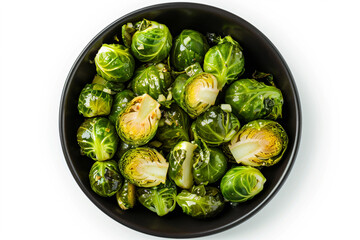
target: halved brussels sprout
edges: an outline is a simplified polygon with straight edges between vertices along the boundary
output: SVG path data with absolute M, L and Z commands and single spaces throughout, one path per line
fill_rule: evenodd
M 157 22 L 144 19 L 144 20 L 135 24 L 127 23 L 122 28 L 122 37 L 125 44 L 128 45 L 131 41 L 131 50 L 133 54 L 139 61 L 144 62 L 160 62 L 168 56 L 172 46 L 172 37 L 170 32 L 166 25 Z
M 135 72 L 132 82 L 132 88 L 135 94 L 140 95 L 147 93 L 153 98 L 157 100 L 162 93 L 165 97 L 167 95 L 167 91 L 171 84 L 172 80 L 170 70 L 168 66 L 162 63 L 155 64 L 151 63 L 140 66 Z
M 94 160 L 102 161 L 107 160 L 112 158 L 116 152 L 119 139 L 116 133 L 115 127 L 111 123 L 108 119 L 101 117 L 97 117 L 95 118 L 87 119 L 82 123 L 77 132 L 77 141 L 81 149 L 82 154 L 86 155 Z
M 225 199 L 231 202 L 244 202 L 252 198 L 260 192 L 263 188 L 263 186 L 266 181 L 266 179 L 259 170 L 253 167 L 249 166 L 239 166 L 229 170 L 222 179 L 220 184 L 220 188 L 223 195 Z
M 195 129 L 197 136 L 207 143 L 213 145 L 219 145 L 226 142 L 230 141 L 233 137 L 240 129 L 240 124 L 239 120 L 235 116 L 235 115 L 229 112 L 222 110 L 220 106 L 213 106 L 198 117 L 195 121 Z
M 180 34 L 180 35 L 175 38 L 174 45 L 171 52 L 171 60 L 174 67 L 179 71 L 183 71 L 187 67 L 197 62 L 202 63 L 205 55 L 209 48 L 206 38 L 200 33 L 194 30 L 184 29 Z
M 176 185 L 182 188 L 187 189 L 191 188 L 193 184 L 193 176 L 192 172 L 193 158 L 193 153 L 197 146 L 197 145 L 191 143 L 186 141 L 182 141 L 177 144 L 171 151 L 169 157 L 169 177 L 174 181 Z
M 159 216 L 163 216 L 174 210 L 176 206 L 176 202 L 177 190 L 175 184 L 170 181 L 166 181 L 166 183 L 150 188 L 138 188 L 137 193 L 138 199 L 141 204 L 150 210 L 154 212 Z
M 204 71 L 210 73 L 214 75 L 218 81 L 217 89 L 221 90 L 226 84 L 231 82 L 237 79 L 244 71 L 244 58 L 241 47 L 238 42 L 234 40 L 231 36 L 227 36 L 224 38 L 219 38 L 215 41 L 219 44 L 209 49 L 205 56 L 204 61 Z
M 174 83 L 172 91 L 175 100 L 178 104 L 181 107 L 188 113 L 190 117 L 194 119 L 213 105 L 215 104 L 216 98 L 219 92 L 217 88 L 217 81 L 215 77 L 211 74 L 202 72 L 204 73 L 199 73 L 190 78 L 185 81 L 186 75 L 182 75 L 178 76 Z
M 188 115 L 175 103 L 171 105 L 170 109 L 164 109 L 162 112 L 162 116 L 159 122 L 159 125 L 156 136 L 156 139 L 162 143 L 161 148 L 168 151 L 175 146 L 178 142 L 183 141 L 189 141 L 188 130 L 189 132 L 189 123 L 190 121 Z
M 277 118 L 281 117 L 282 113 L 283 98 L 282 94 L 280 90 L 274 86 L 269 86 L 257 81 L 253 79 L 242 79 L 237 81 L 230 85 L 226 92 L 225 98 L 225 102 L 231 105 L 234 113 L 242 121 L 248 122 L 259 118 L 276 120 Z
M 144 94 L 143 96 L 136 97 L 129 102 L 126 107 L 122 112 L 117 119 L 116 124 L 116 128 L 119 136 L 125 143 L 137 146 L 143 145 L 149 142 L 155 135 L 158 127 L 158 123 L 161 117 L 160 104 L 152 98 L 148 94 Z
M 120 114 L 126 107 L 128 102 L 129 102 L 135 97 L 134 93 L 130 90 L 125 90 L 120 92 L 115 95 L 112 107 L 111 112 L 108 117 L 110 121 L 114 124 L 116 124 L 116 120 L 117 120 Z
M 121 209 L 126 210 L 134 207 L 136 200 L 136 189 L 135 185 L 131 184 L 126 178 L 121 188 L 116 194 L 117 203 Z
M 169 164 L 163 156 L 159 152 L 154 149 L 146 147 L 138 147 L 140 148 L 131 149 L 126 152 L 122 157 L 119 162 L 119 168 L 123 176 L 131 183 L 139 187 L 151 187 L 159 185 L 161 183 L 165 183 Z
M 135 61 L 133 57 L 130 53 L 129 49 L 119 44 L 103 44 L 95 57 L 95 61 L 96 69 L 97 73 L 107 81 L 120 82 L 125 82 L 129 80 L 132 76 L 135 68 Z
M 194 179 L 197 184 L 202 184 L 206 185 L 209 184 L 214 183 L 220 179 L 225 173 L 227 169 L 227 160 L 226 156 L 222 152 L 222 151 L 216 148 L 208 148 L 204 142 L 200 140 L 195 140 L 194 143 L 196 143 L 198 146 L 194 151 L 193 175 Z
M 79 113 L 86 117 L 91 117 L 107 115 L 110 113 L 113 100 L 112 96 L 110 94 L 111 90 L 107 88 L 100 84 L 87 84 L 82 90 L 79 97 L 78 105 L 78 109 Z
M 100 161 L 96 161 L 91 168 L 89 175 L 90 184 L 93 191 L 99 195 L 105 197 L 109 197 L 114 195 L 122 187 L 123 179 L 118 169 L 117 164 L 114 160 L 110 160 L 101 162 Z
M 182 192 L 178 194 L 176 200 L 178 205 L 182 208 L 183 212 L 195 218 L 206 218 L 213 217 L 220 213 L 224 206 L 224 200 L 220 192 L 217 188 L 201 185 L 197 186 L 193 186 L 190 192 L 187 190 L 182 190 Z
M 256 166 L 271 166 L 277 163 L 282 157 L 288 145 L 288 137 L 282 126 L 277 122 L 269 120 L 255 120 L 243 126 L 239 132 L 235 135 L 228 146 L 237 163 L 241 163 L 245 165 Z
M 93 78 L 92 84 L 100 84 L 107 88 L 111 90 L 111 94 L 116 94 L 114 93 L 119 92 L 123 90 L 124 90 L 125 86 L 124 83 L 118 82 L 113 82 L 105 80 L 104 78 L 98 75 L 95 75 L 94 80 Z

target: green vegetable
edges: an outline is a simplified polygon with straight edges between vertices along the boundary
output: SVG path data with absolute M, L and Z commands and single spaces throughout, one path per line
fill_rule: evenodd
M 230 141 L 233 137 L 240 129 L 240 124 L 239 120 L 235 116 L 235 115 L 229 112 L 222 110 L 220 106 L 213 106 L 201 115 L 195 120 L 195 129 L 197 136 L 207 143 L 213 145 L 219 145 L 226 142 Z
M 149 188 L 138 188 L 137 193 L 138 199 L 141 204 L 150 210 L 154 212 L 159 216 L 163 216 L 174 210 L 176 206 L 176 202 L 177 190 L 175 184 L 167 180 L 165 184 L 161 184 L 155 187 Z
M 245 165 L 256 166 L 271 166 L 277 163 L 282 157 L 288 145 L 288 137 L 282 126 L 277 122 L 270 120 L 255 120 L 243 126 L 230 142 L 228 147 L 237 163 L 241 163 Z
M 257 81 L 253 79 L 242 79 L 237 81 L 230 85 L 226 92 L 225 97 L 225 102 L 231 105 L 233 110 L 233 113 L 242 121 L 248 122 L 254 120 L 262 118 L 263 119 L 270 119 L 275 120 L 282 116 L 282 112 L 283 98 L 281 91 L 277 88 L 273 86 L 269 86 Z
M 98 84 L 87 84 L 82 90 L 79 97 L 78 104 L 78 109 L 79 113 L 86 117 L 91 117 L 107 115 L 110 113 L 113 100 L 112 96 L 110 94 L 111 90 L 106 88 L 102 85 Z
M 139 61 L 144 62 L 160 62 L 168 56 L 172 46 L 172 37 L 170 32 L 166 25 L 157 22 L 144 19 L 144 20 L 133 25 L 129 23 L 122 27 L 122 37 L 125 44 L 128 45 L 131 41 L 131 49 L 132 53 Z
M 117 164 L 113 159 L 108 161 L 102 161 L 104 162 L 96 161 L 92 166 L 89 175 L 90 184 L 93 191 L 99 195 L 105 197 L 109 197 L 113 195 L 122 187 L 123 179 L 118 170 Z
M 119 162 L 119 168 L 123 176 L 131 183 L 139 187 L 153 187 L 165 182 L 169 164 L 163 156 L 156 150 L 151 148 L 145 147 L 139 147 L 137 148 L 128 150 L 122 157 Z
M 93 118 L 87 119 L 82 123 L 77 132 L 77 141 L 81 149 L 82 154 L 86 155 L 94 160 L 102 161 L 110 159 L 113 157 L 117 149 L 118 142 L 119 140 L 115 128 L 107 118 L 100 117 Z
M 197 145 L 191 143 L 186 141 L 182 141 L 177 144 L 171 151 L 169 157 L 169 177 L 174 181 L 176 185 L 182 188 L 187 189 L 191 188 L 193 184 L 193 176 L 192 172 L 193 158 L 193 153 L 197 146 Z
M 135 71 L 134 76 L 132 82 L 132 88 L 135 94 L 140 95 L 147 93 L 153 98 L 157 100 L 160 94 L 167 95 L 167 90 L 170 86 L 172 82 L 171 74 L 168 66 L 162 63 L 154 64 L 150 63 L 141 66 Z
M 136 146 L 128 144 L 122 141 L 120 141 L 118 145 L 117 152 L 115 153 L 116 159 L 120 159 L 125 153 L 127 151 L 130 149 L 136 148 Z
M 182 190 L 182 192 L 178 194 L 176 199 L 177 203 L 182 209 L 184 213 L 193 217 L 198 218 L 206 218 L 213 217 L 220 213 L 224 206 L 224 200 L 220 192 L 217 188 L 201 185 L 197 186 L 193 186 L 191 191 L 186 190 Z
M 95 76 L 92 82 L 94 84 L 100 84 L 104 86 L 106 88 L 111 90 L 111 94 L 115 94 L 116 92 L 120 92 L 124 90 L 125 88 L 125 87 L 124 83 L 118 82 L 113 82 L 105 80 L 105 79 L 98 75 L 95 75 Z
M 120 82 L 125 82 L 129 80 L 132 76 L 135 68 L 135 61 L 128 48 L 118 44 L 103 44 L 95 57 L 95 61 L 96 69 L 97 73 L 107 81 Z
M 244 57 L 242 52 L 242 48 L 240 47 L 239 43 L 233 40 L 231 36 L 227 36 L 224 38 L 218 38 L 216 41 L 218 44 L 211 48 L 209 50 L 206 54 L 204 60 L 204 71 L 213 74 L 216 78 L 218 82 L 217 86 L 220 91 L 226 84 L 231 82 L 237 79 L 244 71 Z
M 158 127 L 158 123 L 161 117 L 160 104 L 152 98 L 147 94 L 145 94 L 140 96 L 136 97 L 130 101 L 117 119 L 116 124 L 116 128 L 121 140 L 128 144 L 132 145 L 137 146 L 143 145 L 149 142 L 155 135 Z
M 223 195 L 226 200 L 233 202 L 244 202 L 252 198 L 260 192 L 263 188 L 264 183 L 267 182 L 265 178 L 259 170 L 253 167 L 247 166 L 239 166 L 229 170 L 222 179 L 220 184 L 220 188 Z
M 130 90 L 127 89 L 118 93 L 115 95 L 111 111 L 110 115 L 108 117 L 110 121 L 114 124 L 116 124 L 117 119 L 122 111 L 125 109 L 128 103 L 129 102 L 135 97 L 134 93 Z
M 134 207 L 136 200 L 136 189 L 135 185 L 131 184 L 126 178 L 120 190 L 116 193 L 116 197 L 118 204 L 121 209 L 126 210 Z
M 190 121 L 188 116 L 177 104 L 172 104 L 170 109 L 166 109 L 162 110 L 162 117 L 160 120 L 159 125 L 156 136 L 156 139 L 162 143 L 162 149 L 169 151 L 173 147 L 180 141 L 189 141 L 188 130 L 189 132 L 189 123 Z
M 202 63 L 205 55 L 209 48 L 206 38 L 200 33 L 194 30 L 184 29 L 180 34 L 180 35 L 175 38 L 174 45 L 171 52 L 171 60 L 174 67 L 179 71 L 183 71 L 187 67 L 197 62 Z

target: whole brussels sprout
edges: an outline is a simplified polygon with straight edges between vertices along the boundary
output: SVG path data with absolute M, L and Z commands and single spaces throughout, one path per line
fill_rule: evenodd
M 130 45 L 129 43 L 131 42 L 131 50 L 133 54 L 139 61 L 144 62 L 160 62 L 168 56 L 172 46 L 172 36 L 169 30 L 166 25 L 157 22 L 144 19 L 144 20 L 135 24 L 129 23 L 125 24 L 122 28 L 122 37 L 125 45 Z
M 220 213 L 224 206 L 224 200 L 220 192 L 217 188 L 201 185 L 197 186 L 193 186 L 190 192 L 187 190 L 182 190 L 182 192 L 178 194 L 176 200 L 178 205 L 182 208 L 183 212 L 195 218 L 206 218 L 213 217 Z
M 215 77 L 211 74 L 205 72 L 196 74 L 185 81 L 186 75 L 182 75 L 178 76 L 174 83 L 172 90 L 172 92 L 174 99 L 177 103 L 190 117 L 194 119 L 213 105 L 215 104 L 216 98 L 219 92 L 217 88 L 217 81 Z
M 169 157 L 169 177 L 174 181 L 176 185 L 182 188 L 187 189 L 191 188 L 193 184 L 193 176 L 192 172 L 193 158 L 193 153 L 197 146 L 197 145 L 191 143 L 186 141 L 182 141 L 177 144 L 171 151 Z
M 118 82 L 113 82 L 105 80 L 104 78 L 98 75 L 95 75 L 94 80 L 93 78 L 92 84 L 100 84 L 107 88 L 111 90 L 111 94 L 116 94 L 114 93 L 119 92 L 123 90 L 124 90 L 125 86 L 124 83 Z
M 126 107 L 119 116 L 116 121 L 116 128 L 121 140 L 128 144 L 132 145 L 137 146 L 143 145 L 149 142 L 155 135 L 158 127 L 158 123 L 161 117 L 160 104 L 152 98 L 147 94 L 146 94 L 136 97 L 129 102 Z
M 188 115 L 176 104 L 172 104 L 169 109 L 162 110 L 162 117 L 159 122 L 159 126 L 156 135 L 156 139 L 162 143 L 162 149 L 169 151 L 173 147 L 180 141 L 189 141 L 188 130 L 189 132 L 189 123 L 190 121 Z
M 160 94 L 167 95 L 167 89 L 171 86 L 172 80 L 170 70 L 168 66 L 162 63 L 154 64 L 150 63 L 141 66 L 135 71 L 134 76 L 132 82 L 132 88 L 135 94 L 140 95 L 147 93 L 153 98 L 157 100 Z
M 223 195 L 225 199 L 231 202 L 244 202 L 252 198 L 260 192 L 263 188 L 263 186 L 266 181 L 266 179 L 259 170 L 253 167 L 249 166 L 239 166 L 229 170 L 222 179 L 220 184 L 220 188 Z
M 153 187 L 165 182 L 169 164 L 163 156 L 159 152 L 154 149 L 146 147 L 138 147 L 140 148 L 131 149 L 126 152 L 122 157 L 119 162 L 119 168 L 123 176 L 131 183 L 139 187 Z
M 86 155 L 94 160 L 102 161 L 107 160 L 112 158 L 116 152 L 119 139 L 116 133 L 115 127 L 111 123 L 108 119 L 101 117 L 97 117 L 95 118 L 87 119 L 82 123 L 77 132 L 77 141 L 81 149 L 82 154 Z
M 241 47 L 231 36 L 227 36 L 224 38 L 218 38 L 216 41 L 218 44 L 209 49 L 205 56 L 204 61 L 204 71 L 213 74 L 216 78 L 218 82 L 217 86 L 220 91 L 224 87 L 226 83 L 229 83 L 237 79 L 244 71 L 244 58 Z
M 79 97 L 78 104 L 78 109 L 79 113 L 86 117 L 91 117 L 107 115 L 110 113 L 113 100 L 112 96 L 110 94 L 111 90 L 106 88 L 102 85 L 98 84 L 87 84 L 82 90 Z
M 222 110 L 221 106 L 213 106 L 198 117 L 195 121 L 195 129 L 197 136 L 207 143 L 211 145 L 219 145 L 226 142 L 230 141 L 233 137 L 240 129 L 240 124 L 239 120 L 235 116 L 235 115 L 230 112 Z
M 90 184 L 93 191 L 99 195 L 105 197 L 109 197 L 114 195 L 122 187 L 123 179 L 118 169 L 117 164 L 114 160 L 110 160 L 101 162 L 100 161 L 96 161 L 91 168 L 89 175 Z
M 116 194 L 117 203 L 122 210 L 127 210 L 134 207 L 136 200 L 136 189 L 135 185 L 131 184 L 126 178 L 121 188 Z
M 174 210 L 176 206 L 176 202 L 177 190 L 175 184 L 170 181 L 166 181 L 166 183 L 150 188 L 138 188 L 137 193 L 138 199 L 141 204 L 150 210 L 154 212 L 159 216 L 163 216 Z
M 202 63 L 205 55 L 209 48 L 206 38 L 200 33 L 194 30 L 184 29 L 180 34 L 180 35 L 175 38 L 174 45 L 171 52 L 171 60 L 174 67 L 179 71 L 183 71 L 187 67 L 197 62 Z
M 288 137 L 282 126 L 277 122 L 270 120 L 255 120 L 243 126 L 239 132 L 235 135 L 228 146 L 228 147 L 237 163 L 241 163 L 245 165 L 256 166 L 271 166 L 277 163 L 282 157 L 288 145 Z
M 222 151 L 216 148 L 208 148 L 204 142 L 197 140 L 195 142 L 199 147 L 195 149 L 194 154 L 193 172 L 193 176 L 197 184 L 202 184 L 206 185 L 209 184 L 214 183 L 220 179 L 225 173 L 227 169 L 227 160 L 226 156 L 222 152 Z
M 269 86 L 257 81 L 253 79 L 242 79 L 237 81 L 230 85 L 226 92 L 225 97 L 225 102 L 231 105 L 234 113 L 242 121 L 248 122 L 259 118 L 276 120 L 277 118 L 281 117 L 282 113 L 283 98 L 282 94 L 280 90 L 274 86 Z
M 129 80 L 132 76 L 135 68 L 135 61 L 133 57 L 130 53 L 129 49 L 119 44 L 103 44 L 95 57 L 95 61 L 96 69 L 97 73 L 107 81 L 120 82 L 125 82 Z
M 116 120 L 117 120 L 120 114 L 126 107 L 128 102 L 129 102 L 135 97 L 134 93 L 130 90 L 125 90 L 120 92 L 115 95 L 112 107 L 111 112 L 108 117 L 110 121 L 114 124 L 116 124 Z

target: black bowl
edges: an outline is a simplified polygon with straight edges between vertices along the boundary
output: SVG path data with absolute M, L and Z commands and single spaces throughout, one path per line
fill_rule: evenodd
M 295 159 L 299 144 L 301 127 L 301 114 L 299 98 L 293 78 L 284 60 L 273 44 L 256 28 L 241 18 L 229 12 L 210 6 L 191 3 L 168 3 L 148 7 L 135 11 L 120 18 L 108 26 L 102 31 L 87 45 L 74 64 L 69 74 L 65 84 L 61 100 L 59 125 L 61 141 L 65 158 L 72 174 L 82 190 L 97 207 L 115 220 L 131 228 L 148 234 L 165 237 L 174 237 L 179 238 L 204 236 L 225 230 L 243 222 L 261 209 L 273 197 L 283 184 L 290 171 Z M 96 72 L 92 61 L 97 51 L 103 43 L 113 42 L 113 36 L 121 32 L 121 27 L 124 23 L 137 21 L 145 18 L 154 20 L 167 25 L 174 37 L 184 29 L 188 28 L 197 30 L 203 33 L 214 32 L 223 35 L 230 35 L 241 44 L 244 50 L 246 74 L 251 74 L 255 69 L 273 74 L 277 86 L 282 90 L 285 101 L 283 111 L 283 118 L 280 122 L 288 133 L 289 139 L 288 148 L 282 160 L 273 167 L 263 168 L 262 172 L 267 179 L 264 190 L 251 200 L 234 207 L 228 205 L 220 215 L 213 219 L 203 220 L 194 219 L 182 213 L 178 206 L 174 212 L 163 217 L 159 217 L 140 206 L 128 211 L 122 211 L 118 206 L 115 198 L 104 198 L 99 196 L 92 191 L 89 183 L 88 174 L 93 161 L 85 156 L 81 156 L 76 139 L 76 131 L 84 119 L 78 114 L 77 105 L 78 97 L 85 84 L 91 81 Z

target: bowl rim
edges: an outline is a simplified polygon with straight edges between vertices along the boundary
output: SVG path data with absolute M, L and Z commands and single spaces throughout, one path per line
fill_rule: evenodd
M 260 31 L 254 26 L 242 18 L 232 13 L 217 7 L 205 4 L 186 2 L 173 2 L 151 5 L 135 10 L 118 18 L 99 32 L 84 48 L 76 59 L 70 70 L 65 82 L 62 92 L 59 110 L 59 131 L 61 144 L 64 156 L 70 171 L 73 177 L 81 189 L 90 200 L 103 212 L 116 221 L 134 230 L 151 235 L 160 237 L 181 238 L 201 237 L 221 232 L 233 227 L 247 220 L 258 212 L 273 198 L 283 185 L 290 173 L 295 161 L 299 149 L 302 127 L 302 120 L 301 107 L 299 95 L 294 79 L 288 66 L 281 54 L 270 40 Z M 273 189 L 258 205 L 249 212 L 233 221 L 215 228 L 209 230 L 201 231 L 194 233 L 185 233 L 181 234 L 177 233 L 159 232 L 137 225 L 135 225 L 128 221 L 121 218 L 113 212 L 107 210 L 98 200 L 93 197 L 87 187 L 83 184 L 72 163 L 70 154 L 66 145 L 65 134 L 65 102 L 69 89 L 70 83 L 79 67 L 81 62 L 94 44 L 105 34 L 111 29 L 115 27 L 122 21 L 130 17 L 134 17 L 139 14 L 145 13 L 153 10 L 168 9 L 174 8 L 186 8 L 197 9 L 214 13 L 224 14 L 229 18 L 242 22 L 248 30 L 262 38 L 267 45 L 277 54 L 286 71 L 287 78 L 294 95 L 296 121 L 296 126 L 294 140 L 294 147 L 289 155 L 289 162 L 285 168 L 282 175 Z

